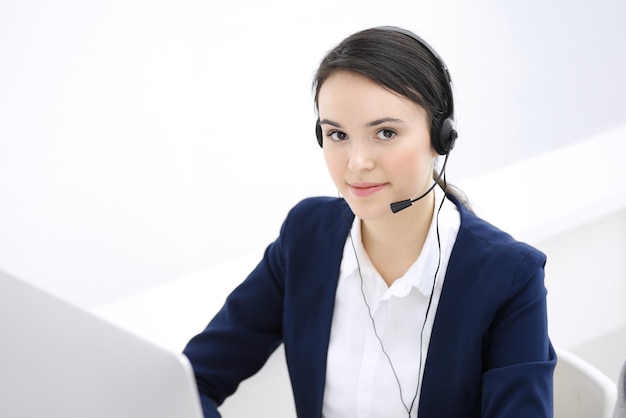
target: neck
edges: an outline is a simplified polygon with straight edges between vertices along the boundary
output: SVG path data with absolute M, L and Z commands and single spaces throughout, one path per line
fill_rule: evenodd
M 395 214 L 390 212 L 388 216 L 378 220 L 362 221 L 361 230 L 363 245 L 372 262 L 389 286 L 396 279 L 402 276 L 419 255 L 426 239 L 433 215 L 435 202 L 434 190 L 425 197 L 408 208 Z

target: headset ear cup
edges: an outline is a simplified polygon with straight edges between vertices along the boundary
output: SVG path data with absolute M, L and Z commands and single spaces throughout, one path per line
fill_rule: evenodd
M 316 134 L 317 141 L 320 147 L 323 147 L 323 135 L 320 123 L 320 122 L 319 118 L 316 122 L 315 130 Z
M 443 122 L 441 126 L 437 140 L 433 141 L 433 145 L 436 151 L 441 155 L 445 155 L 449 153 L 453 148 L 456 140 L 458 136 L 453 119 L 447 117 Z

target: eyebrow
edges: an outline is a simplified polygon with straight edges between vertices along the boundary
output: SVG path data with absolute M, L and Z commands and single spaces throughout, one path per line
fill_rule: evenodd
M 366 126 L 371 127 L 380 125 L 386 123 L 405 123 L 400 119 L 386 117 L 369 122 Z
M 404 121 L 400 119 L 388 117 L 384 117 L 386 118 L 377 119 L 373 121 L 367 123 L 366 126 L 369 127 L 377 126 L 386 123 L 404 123 Z M 338 123 L 328 119 L 323 119 L 318 123 L 323 124 L 325 124 L 333 126 L 338 128 L 342 128 L 342 126 Z

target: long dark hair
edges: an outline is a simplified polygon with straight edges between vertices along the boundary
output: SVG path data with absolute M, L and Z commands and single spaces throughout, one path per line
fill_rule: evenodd
M 383 87 L 412 101 L 425 109 L 430 121 L 430 134 L 437 132 L 445 119 L 450 116 L 452 93 L 448 80 L 437 57 L 422 43 L 400 31 L 383 28 L 373 28 L 360 31 L 348 37 L 327 53 L 316 72 L 313 82 L 314 102 L 317 111 L 319 92 L 322 85 L 331 75 L 339 71 L 344 71 L 358 74 L 368 78 Z M 439 185 L 469 208 L 469 205 L 465 196 L 459 189 L 442 181 Z M 438 174 L 433 172 L 433 178 L 438 179 Z

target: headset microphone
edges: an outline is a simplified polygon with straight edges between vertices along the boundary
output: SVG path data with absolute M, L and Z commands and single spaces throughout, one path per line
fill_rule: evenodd
M 396 213 L 409 207 L 414 203 L 420 200 L 429 194 L 434 188 L 438 183 L 442 176 L 444 175 L 446 166 L 448 159 L 449 153 L 445 155 L 444 162 L 441 171 L 437 177 L 434 181 L 432 185 L 428 190 L 418 197 L 414 199 L 408 199 L 391 203 L 390 206 L 392 212 Z
M 396 202 L 391 203 L 390 206 L 392 213 L 396 213 L 411 206 L 415 202 L 422 199 L 423 198 L 430 193 L 437 184 L 436 181 L 427 191 L 417 198 L 415 199 L 408 199 Z

